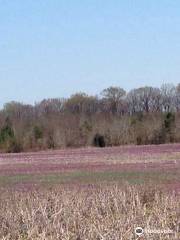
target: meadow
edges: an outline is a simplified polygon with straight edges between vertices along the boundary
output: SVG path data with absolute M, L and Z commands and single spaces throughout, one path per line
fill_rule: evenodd
M 168 239 L 179 239 L 180 199 L 180 144 L 166 144 L 164 145 L 126 146 L 118 147 L 96 148 L 91 147 L 85 148 L 55 150 L 36 152 L 9 154 L 0 154 L 0 239 L 8 240 L 25 239 L 50 239 L 54 240 L 58 239 L 67 240 L 89 240 L 148 239 L 159 239 L 163 240 Z M 145 233 L 139 237 L 135 234 L 135 227 L 142 227 Z M 151 233 L 147 230 L 159 230 L 159 233 Z

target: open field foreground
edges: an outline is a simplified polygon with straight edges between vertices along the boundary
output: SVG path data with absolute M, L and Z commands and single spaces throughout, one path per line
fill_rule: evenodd
M 0 154 L 0 239 L 9 240 L 23 239 L 66 240 L 114 240 L 139 239 L 168 240 L 180 239 L 179 231 L 180 207 L 180 144 L 149 146 L 132 146 L 105 148 L 92 148 L 60 150 L 31 153 L 9 154 Z M 135 227 L 142 227 L 145 232 L 140 238 L 134 233 Z M 159 232 L 150 233 L 150 230 Z

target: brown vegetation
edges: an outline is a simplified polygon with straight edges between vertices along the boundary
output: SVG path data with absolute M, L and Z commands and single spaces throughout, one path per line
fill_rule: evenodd
M 143 87 L 134 89 L 127 93 L 122 89 L 118 87 L 111 87 L 103 90 L 100 96 L 89 96 L 84 93 L 78 93 L 72 96 L 68 99 L 47 99 L 33 105 L 26 105 L 16 102 L 7 103 L 0 112 L 0 147 L 1 151 L 10 152 L 17 152 L 29 150 L 55 149 L 56 148 L 90 146 L 90 145 L 101 146 L 114 146 L 128 144 L 156 144 L 176 142 L 180 142 L 180 89 L 179 85 L 176 87 L 169 84 L 164 84 L 161 89 L 150 87 Z M 96 140 L 99 135 L 101 140 Z
M 135 187 L 129 186 L 119 187 L 118 185 L 100 186 L 89 185 L 84 187 L 72 186 L 60 187 L 53 189 L 32 190 L 27 192 L 12 189 L 0 190 L 0 238 L 4 240 L 27 240 L 34 239 L 45 240 L 43 239 L 52 240 L 60 239 L 63 240 L 83 240 L 87 239 L 92 240 L 101 240 L 105 239 L 112 240 L 121 240 L 138 239 L 134 232 L 136 227 L 141 227 L 144 229 L 152 229 L 170 231 L 172 232 L 168 234 L 144 234 L 142 239 L 162 240 L 179 239 L 178 231 L 179 209 L 179 197 L 174 193 L 169 194 L 165 192 L 158 191 L 153 187 L 148 186 L 144 187 Z

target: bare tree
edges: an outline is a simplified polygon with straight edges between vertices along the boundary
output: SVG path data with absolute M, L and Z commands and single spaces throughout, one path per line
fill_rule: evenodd
M 27 119 L 32 119 L 34 115 L 34 110 L 33 106 L 25 104 L 19 102 L 11 101 L 13 102 L 6 103 L 4 106 L 3 110 L 4 114 L 11 118 L 20 119 L 29 118 Z
M 65 106 L 65 110 L 70 112 L 73 113 L 81 113 L 90 114 L 94 113 L 98 111 L 98 101 L 97 97 L 91 96 L 86 95 L 88 94 L 82 93 L 77 93 L 73 95 L 66 101 Z
M 180 110 L 180 83 L 179 83 L 176 88 L 175 99 L 175 107 L 177 112 L 179 112 Z
M 163 111 L 167 112 L 174 111 L 175 106 L 174 105 L 175 101 L 176 89 L 174 85 L 169 83 L 165 84 L 164 83 L 161 87 L 162 103 Z
M 101 93 L 101 94 L 106 102 L 107 105 L 109 105 L 109 109 L 113 114 L 118 112 L 118 108 L 120 112 L 121 110 L 121 106 L 123 106 L 122 102 L 124 97 L 125 97 L 126 93 L 125 90 L 119 87 L 110 87 L 106 89 L 104 89 Z
M 65 99 L 61 98 L 53 98 L 49 99 L 45 99 L 40 102 L 41 103 L 36 103 L 35 106 L 36 113 L 39 115 L 45 115 L 43 114 L 48 115 L 54 113 L 61 113 L 64 109 Z
M 148 87 L 141 87 L 143 88 L 134 89 L 129 92 L 127 96 L 127 100 L 129 108 L 130 113 L 132 114 L 138 112 L 147 112 L 145 113 L 157 111 L 160 109 L 160 100 L 161 96 L 160 95 L 160 91 L 158 88 Z

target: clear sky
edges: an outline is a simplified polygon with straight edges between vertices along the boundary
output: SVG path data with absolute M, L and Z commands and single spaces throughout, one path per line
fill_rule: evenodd
M 84 91 L 95 95 L 108 86 L 121 86 L 127 90 L 144 85 L 160 86 L 164 81 L 177 84 L 180 80 L 180 0 L 78 0 L 0 0 L 0 105 L 8 101 L 14 100 L 29 103 L 51 97 L 66 97 L 77 91 Z

